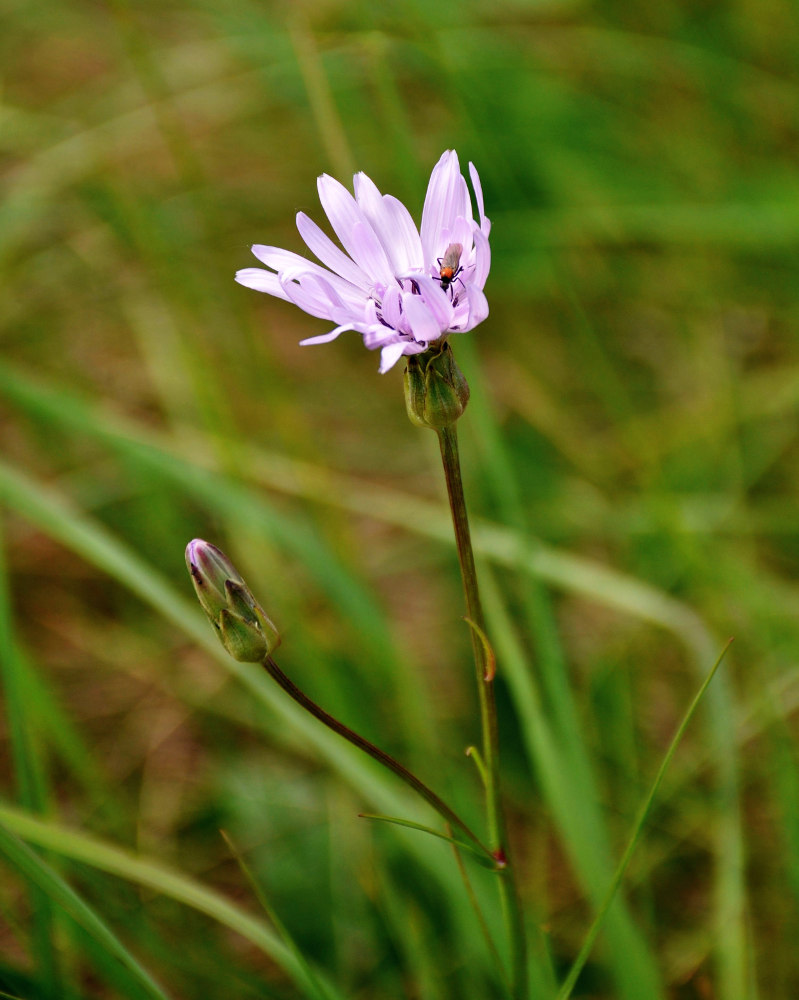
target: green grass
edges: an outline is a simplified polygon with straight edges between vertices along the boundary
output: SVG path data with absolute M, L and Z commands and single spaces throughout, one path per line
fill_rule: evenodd
M 490 641 L 497 656 L 503 774 L 528 923 L 533 998 L 555 1000 L 599 912 L 674 735 L 729 635 L 736 640 L 669 762 L 616 895 L 571 995 L 588 1000 L 786 1000 L 799 994 L 799 752 L 799 600 L 798 283 L 799 32 L 789 3 L 619 5 L 612 3 L 311 4 L 137 5 L 9 7 L 2 36 L 2 196 L 0 200 L 0 684 L 0 995 L 35 1000 L 153 997 L 471 1000 L 506 996 L 502 975 L 447 843 L 413 829 L 358 818 L 371 812 L 436 826 L 436 817 L 399 784 L 303 714 L 257 669 L 228 659 L 195 604 L 182 557 L 186 541 L 202 536 L 226 549 L 283 632 L 280 667 L 325 708 L 397 756 L 483 832 L 478 771 L 462 752 L 479 738 L 469 641 L 434 437 L 407 422 L 399 371 L 383 376 L 354 333 L 327 347 L 297 347 L 324 324 L 232 282 L 255 241 L 302 250 L 293 215 L 300 209 L 322 222 L 314 178 L 362 170 L 419 214 L 429 170 L 446 147 L 478 166 L 493 227 L 488 321 L 453 345 L 473 391 L 459 434 Z M 494 875 L 463 861 L 501 961 L 507 957 Z

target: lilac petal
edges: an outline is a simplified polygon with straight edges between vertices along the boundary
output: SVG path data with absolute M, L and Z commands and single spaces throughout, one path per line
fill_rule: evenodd
M 475 194 L 480 220 L 480 228 L 486 238 L 489 236 L 491 225 L 490 221 L 485 215 L 483 193 L 481 184 L 478 173 L 472 162 L 469 162 L 469 172 Z
M 277 272 L 288 266 L 295 266 L 302 267 L 310 271 L 315 270 L 319 272 L 324 272 L 320 265 L 296 253 L 277 247 L 256 244 L 251 247 L 252 253 L 263 263 Z
M 456 192 L 456 196 L 459 200 L 457 216 L 466 218 L 471 221 L 473 217 L 471 198 L 467 182 L 461 174 L 458 174 L 458 178 Z
M 483 291 L 474 285 L 469 285 L 466 290 L 467 294 L 469 310 L 468 318 L 464 327 L 464 332 L 472 329 L 487 318 L 489 311 L 488 301 Z
M 251 248 L 254 255 L 263 263 L 281 274 L 290 271 L 295 278 L 302 274 L 314 274 L 343 284 L 345 280 L 322 267 L 317 263 L 291 251 L 276 247 L 261 245 L 255 245 Z
M 457 182 L 460 177 L 457 154 L 452 150 L 444 152 L 432 172 L 424 203 L 421 226 L 421 237 L 425 261 L 434 261 L 441 230 L 449 228 L 458 214 L 464 214 L 456 211 L 457 191 Z
M 406 206 L 392 195 L 384 195 L 383 201 L 391 223 L 393 239 L 394 252 L 398 263 L 397 272 L 407 269 L 417 268 L 421 269 L 424 265 L 424 258 L 421 241 L 418 230 Z
M 380 323 L 377 323 L 366 330 L 363 335 L 364 339 L 364 345 L 370 350 L 383 347 L 398 342 L 404 343 L 395 330 L 391 329 Z
M 445 230 L 449 233 L 459 215 L 471 219 L 471 204 L 466 184 L 459 171 L 457 154 L 453 151 L 444 154 L 432 172 L 425 200 L 422 218 L 421 234 L 426 259 L 434 255 L 441 236 Z
M 404 353 L 404 344 L 400 342 L 382 348 L 379 370 L 381 374 L 385 373 L 392 368 Z
M 289 300 L 311 315 L 319 318 L 338 322 L 341 317 L 334 303 L 319 288 L 309 277 L 301 283 L 292 279 L 287 275 L 281 274 L 280 278 L 282 286 Z
M 408 211 L 401 202 L 389 195 L 383 196 L 368 176 L 363 173 L 355 174 L 354 183 L 356 200 L 384 248 L 394 274 L 416 267 L 420 267 L 422 263 L 421 243 L 418 232 Z
M 356 203 L 380 240 L 388 255 L 390 255 L 391 237 L 383 205 L 383 196 L 372 180 L 364 172 L 360 172 L 355 175 L 353 180 Z
M 480 289 L 484 287 L 490 267 L 491 259 L 491 253 L 487 236 L 474 224 L 473 238 L 474 242 L 474 267 L 471 274 L 470 283 Z
M 352 284 L 351 282 L 296 253 L 278 248 L 257 245 L 252 248 L 255 255 L 269 266 L 278 271 L 280 278 L 289 277 L 294 280 L 299 280 L 309 274 L 328 282 L 336 288 L 341 296 L 354 307 L 365 299 L 365 289 Z
M 378 317 L 376 305 L 374 302 L 369 302 L 363 312 L 363 318 L 352 320 L 352 329 L 363 335 L 365 344 L 369 337 L 373 337 L 379 332 L 385 331 L 391 335 L 396 337 L 396 332 L 387 328 Z
M 427 342 L 438 339 L 443 331 L 441 327 L 424 301 L 421 296 L 410 293 L 403 293 L 403 309 L 406 319 L 409 324 L 414 339 L 418 342 Z
M 305 286 L 309 294 L 319 294 L 315 289 L 324 288 L 322 296 L 331 300 L 331 306 L 334 298 L 336 303 L 343 303 L 349 313 L 361 313 L 367 295 L 361 290 L 356 288 L 338 276 L 324 270 L 312 271 L 302 270 L 298 267 L 288 267 L 280 270 L 278 277 L 283 288 L 287 283 L 292 282 Z
M 335 339 L 343 332 L 351 330 L 353 326 L 345 324 L 336 328 L 328 333 L 304 339 L 300 342 L 300 346 L 306 346 L 330 342 Z
M 278 271 L 281 282 L 285 279 L 300 280 L 306 276 L 312 276 L 327 281 L 337 289 L 340 296 L 354 308 L 365 299 L 365 290 L 354 285 L 338 275 L 331 272 L 312 261 L 293 252 L 270 246 L 256 245 L 252 249 L 254 254 L 264 263 Z
M 339 295 L 331 280 L 319 276 L 311 275 L 305 277 L 301 283 L 304 289 L 318 297 L 320 303 L 325 302 L 329 303 L 333 317 L 338 316 L 361 316 L 363 309 L 363 299 L 359 296 L 355 303 L 349 302 Z
M 384 322 L 395 330 L 399 329 L 403 319 L 400 288 L 396 284 L 387 290 L 382 300 L 381 309 L 381 314 Z
M 375 283 L 380 283 L 386 286 L 390 285 L 394 278 L 394 274 L 383 247 L 374 231 L 366 220 L 355 224 L 352 228 L 351 237 L 353 248 L 352 255 L 366 273 L 370 275 Z
M 460 263 L 465 264 L 472 244 L 472 230 L 476 223 L 471 219 L 466 219 L 460 214 L 454 224 L 451 232 L 448 238 L 451 243 L 459 243 L 463 248 L 463 258 Z
M 235 279 L 238 283 L 258 291 L 265 292 L 289 301 L 288 297 L 281 286 L 277 275 L 272 272 L 259 268 L 246 268 L 236 271 Z
M 372 299 L 368 300 L 364 309 L 364 321 L 371 326 L 380 325 L 380 320 L 378 316 L 376 302 Z
M 418 276 L 415 281 L 420 293 L 421 298 L 434 321 L 439 331 L 444 331 L 450 328 L 454 313 L 451 296 L 441 287 L 440 280 L 425 276 Z M 431 339 L 418 337 L 415 339 Z
M 316 223 L 311 220 L 305 213 L 299 212 L 296 218 L 296 224 L 301 236 L 306 244 L 319 260 L 334 272 L 353 284 L 368 291 L 371 285 L 369 277 L 345 254 L 335 245 Z
M 393 273 L 382 245 L 352 195 L 337 181 L 327 175 L 321 175 L 317 182 L 320 200 L 330 222 L 343 247 L 359 267 L 374 281 L 382 281 L 385 285 L 392 279 Z

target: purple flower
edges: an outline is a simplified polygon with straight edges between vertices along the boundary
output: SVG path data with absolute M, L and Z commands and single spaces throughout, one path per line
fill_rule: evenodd
M 253 254 L 270 269 L 244 268 L 235 275 L 240 284 L 293 302 L 308 313 L 337 324 L 330 332 L 303 340 L 302 344 L 326 343 L 349 329 L 362 334 L 366 348 L 381 350 L 380 372 L 387 372 L 401 356 L 421 353 L 450 333 L 469 331 L 488 316 L 488 305 L 483 290 L 490 266 L 489 220 L 485 217 L 482 190 L 476 168 L 468 164 L 480 221 L 473 220 L 471 197 L 455 151 L 446 151 L 432 170 L 419 231 L 405 206 L 391 195 L 383 195 L 363 172 L 354 175 L 354 196 L 334 178 L 324 174 L 317 180 L 320 201 L 345 253 L 303 212 L 297 214 L 297 226 L 303 241 L 325 267 L 290 251 L 263 245 L 252 246 Z

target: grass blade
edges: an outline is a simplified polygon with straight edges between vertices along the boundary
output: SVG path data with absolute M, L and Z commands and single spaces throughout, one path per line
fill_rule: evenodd
M 57 823 L 37 819 L 9 806 L 0 804 L 0 823 L 20 838 L 71 859 L 165 895 L 208 916 L 242 936 L 274 961 L 302 988 L 306 986 L 305 973 L 290 950 L 264 922 L 250 915 L 218 893 L 203 886 L 189 877 L 166 866 Z M 17 850 L 13 855 L 13 863 L 26 873 L 27 858 Z M 14 851 L 15 839 L 6 833 L 0 843 L 5 851 L 7 839 L 11 844 L 9 851 Z M 163 1000 L 163 994 L 154 994 Z
M 63 911 L 69 914 L 75 922 L 90 934 L 108 953 L 116 958 L 153 1000 L 169 1000 L 167 995 L 138 961 L 119 940 L 113 932 L 88 904 L 45 862 L 9 831 L 0 819 L 0 850 L 16 870 L 38 887 Z
M 642 834 L 643 828 L 650 812 L 666 771 L 683 736 L 733 640 L 729 639 L 688 708 L 664 756 L 648 795 L 644 802 L 632 831 L 630 839 L 619 863 L 600 907 L 595 916 L 580 950 L 558 994 L 557 1000 L 569 1000 L 579 975 L 588 958 L 628 867 Z

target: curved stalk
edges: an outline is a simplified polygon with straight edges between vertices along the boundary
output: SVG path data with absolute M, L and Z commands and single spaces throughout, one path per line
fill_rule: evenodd
M 273 679 L 302 707 L 335 732 L 393 772 L 430 804 L 442 817 L 448 823 L 460 830 L 483 853 L 493 861 L 495 867 L 499 867 L 501 863 L 494 852 L 484 845 L 463 820 L 434 792 L 417 777 L 387 753 L 336 719 L 315 703 L 285 675 L 270 654 L 261 663 Z

